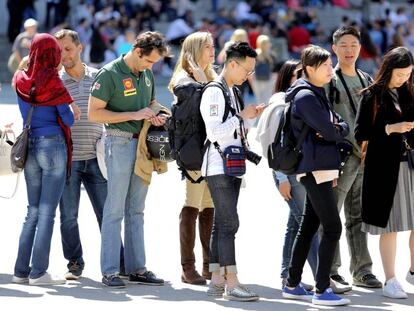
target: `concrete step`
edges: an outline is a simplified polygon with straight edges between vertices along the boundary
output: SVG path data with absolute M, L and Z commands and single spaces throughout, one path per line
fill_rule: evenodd
M 11 44 L 9 43 L 6 35 L 0 35 L 0 55 L 3 55 L 3 57 L 0 57 L 0 82 L 5 83 L 5 82 L 9 82 L 11 81 L 12 75 L 9 71 L 7 67 L 7 63 L 10 55 L 11 53 Z

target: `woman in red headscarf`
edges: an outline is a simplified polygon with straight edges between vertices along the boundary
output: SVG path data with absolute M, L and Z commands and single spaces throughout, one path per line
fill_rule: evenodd
M 55 38 L 48 34 L 39 34 L 34 37 L 29 54 L 28 69 L 16 72 L 13 80 L 18 97 L 19 108 L 25 125 L 32 107 L 33 107 L 30 129 L 28 155 L 24 171 L 27 188 L 28 200 L 28 210 L 19 241 L 19 247 L 12 282 L 17 283 L 28 283 L 32 285 L 49 285 L 65 283 L 65 279 L 61 277 L 55 277 L 46 272 L 49 262 L 50 246 L 56 209 L 63 191 L 67 172 L 67 165 L 71 159 L 70 127 L 74 122 L 74 117 L 69 105 L 73 100 L 63 85 L 58 75 L 58 69 L 61 59 L 61 50 Z

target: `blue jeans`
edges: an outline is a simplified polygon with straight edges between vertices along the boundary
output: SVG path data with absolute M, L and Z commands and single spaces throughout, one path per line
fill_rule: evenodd
M 133 139 L 122 137 L 108 136 L 105 143 L 105 159 L 107 167 L 108 177 L 108 193 L 104 208 L 101 235 L 101 271 L 103 275 L 113 275 L 119 273 L 120 262 L 121 234 L 121 223 L 124 218 L 124 242 L 125 272 L 129 274 L 132 273 L 142 273 L 146 271 L 146 264 L 144 238 L 144 213 L 145 203 L 148 187 L 141 178 L 134 174 L 134 167 L 136 158 L 137 144 L 137 139 Z
M 306 195 L 306 191 L 303 185 L 296 180 L 296 175 L 287 176 L 287 177 L 291 186 L 291 192 L 292 198 L 287 202 L 290 209 L 289 214 L 285 236 L 283 250 L 281 270 L 281 278 L 287 278 L 290 261 L 294 242 L 299 229 L 303 214 Z M 307 259 L 312 271 L 314 278 L 316 275 L 318 260 L 319 237 L 315 233 Z M 277 187 L 279 187 L 279 182 L 274 171 L 271 171 Z
M 209 270 L 212 272 L 220 271 L 223 276 L 226 272 L 237 273 L 235 255 L 235 246 L 234 239 L 239 227 L 239 220 L 237 210 L 237 205 L 241 183 L 241 179 L 236 177 L 232 177 L 225 175 L 216 175 L 206 177 L 206 179 L 213 201 L 215 207 L 214 220 L 210 242 Z
M 95 213 L 99 227 L 101 229 L 103 210 L 107 194 L 107 184 L 106 180 L 101 173 L 96 158 L 80 161 L 72 161 L 71 176 L 65 186 L 60 203 L 61 234 L 63 250 L 65 258 L 70 261 L 77 261 L 80 265 L 84 266 L 82 246 L 80 239 L 78 224 L 77 220 L 78 216 L 81 188 L 82 182 L 87 192 Z
M 66 174 L 67 149 L 64 137 L 59 135 L 30 138 L 29 143 L 28 156 L 24 171 L 27 189 L 28 199 L 28 209 L 19 240 L 18 254 L 14 270 L 14 274 L 19 277 L 23 277 L 38 278 L 45 274 L 49 264 L 49 259 L 50 247 L 53 230 L 54 220 L 56 209 L 62 194 L 65 182 Z

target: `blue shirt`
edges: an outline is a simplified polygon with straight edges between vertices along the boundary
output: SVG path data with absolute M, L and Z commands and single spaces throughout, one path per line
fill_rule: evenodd
M 64 124 L 69 127 L 73 125 L 74 121 L 74 116 L 68 104 L 62 104 L 57 106 L 35 106 L 32 116 L 30 137 L 48 136 L 57 135 L 64 135 L 64 134 L 58 122 L 58 116 L 60 116 Z M 26 122 L 31 106 L 30 104 L 26 102 L 18 96 L 18 103 L 19 107 L 23 120 L 23 127 Z

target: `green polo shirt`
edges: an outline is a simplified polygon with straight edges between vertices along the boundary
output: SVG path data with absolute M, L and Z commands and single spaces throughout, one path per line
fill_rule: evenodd
M 142 72 L 138 75 L 132 73 L 130 69 L 125 62 L 122 54 L 120 57 L 104 66 L 97 74 L 92 86 L 91 95 L 107 103 L 106 109 L 115 112 L 137 111 L 149 106 L 151 101 L 155 98 L 154 77 L 152 71 L 148 69 Z M 106 128 L 111 129 L 117 129 L 133 133 L 138 133 L 141 129 L 143 122 L 142 120 L 138 121 L 132 120 L 126 122 L 106 124 Z

